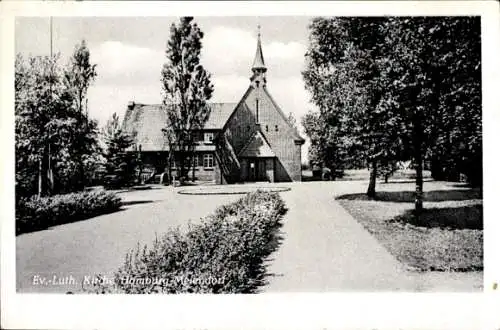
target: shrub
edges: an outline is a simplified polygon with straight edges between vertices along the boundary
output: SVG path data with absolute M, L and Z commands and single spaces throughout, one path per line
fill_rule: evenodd
M 118 210 L 121 205 L 121 199 L 116 194 L 104 191 L 90 191 L 86 192 L 73 193 L 39 198 L 35 196 L 30 198 L 19 198 L 16 205 L 16 234 L 19 234 L 48 228 L 48 227 L 82 220 Z
M 99 293 L 119 292 L 126 293 L 254 293 L 259 287 L 265 284 L 266 273 L 265 264 L 266 259 L 279 245 L 280 239 L 279 230 L 282 218 L 286 211 L 285 205 L 277 193 L 258 191 L 249 194 L 233 203 L 219 207 L 213 214 L 208 216 L 199 225 L 190 225 L 187 232 L 183 233 L 177 228 L 169 231 L 155 241 L 151 247 L 139 246 L 126 255 L 124 264 L 115 275 L 113 285 L 109 286 L 99 284 L 89 290 Z

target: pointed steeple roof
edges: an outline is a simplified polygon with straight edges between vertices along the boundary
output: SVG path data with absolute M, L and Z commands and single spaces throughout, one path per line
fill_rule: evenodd
M 261 69 L 267 70 L 266 69 L 265 63 L 264 61 L 261 43 L 260 24 L 258 27 L 258 33 L 257 48 L 254 60 L 252 67 L 252 70 Z

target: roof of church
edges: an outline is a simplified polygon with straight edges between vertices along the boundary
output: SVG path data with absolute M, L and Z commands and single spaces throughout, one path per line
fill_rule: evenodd
M 269 144 L 259 129 L 249 140 L 240 152 L 238 156 L 241 157 L 274 157 L 276 156 Z
M 127 132 L 136 134 L 135 138 L 135 142 L 141 145 L 143 151 L 149 151 L 168 150 L 168 145 L 165 140 L 162 130 L 165 126 L 167 121 L 167 116 L 162 105 L 158 104 L 146 105 L 148 104 L 135 104 L 135 103 L 127 109 L 123 123 L 123 129 Z M 209 118 L 203 129 L 222 129 L 228 119 L 236 106 L 236 103 L 209 103 L 211 110 Z
M 260 36 L 260 32 L 259 31 L 258 37 L 256 54 L 255 55 L 254 61 L 252 67 L 252 69 L 266 69 L 265 62 L 264 64 L 264 59 L 262 49 Z
M 204 127 L 206 129 L 222 129 L 237 105 L 237 103 L 210 103 L 211 108 L 211 112 L 208 120 Z

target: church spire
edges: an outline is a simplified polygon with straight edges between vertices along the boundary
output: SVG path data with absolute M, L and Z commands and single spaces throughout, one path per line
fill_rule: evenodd
M 263 55 L 261 43 L 260 25 L 258 25 L 258 33 L 257 48 L 254 61 L 252 67 L 252 71 L 259 70 L 266 70 Z
M 260 25 L 258 25 L 258 30 L 257 47 L 255 57 L 253 62 L 252 69 L 253 74 L 250 80 L 254 83 L 256 87 L 259 87 L 261 81 L 263 86 L 265 86 L 266 81 L 265 77 L 265 73 L 267 69 L 265 65 L 262 49 L 261 40 Z

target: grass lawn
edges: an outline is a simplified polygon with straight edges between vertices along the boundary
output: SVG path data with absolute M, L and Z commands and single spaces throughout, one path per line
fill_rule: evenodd
M 371 200 L 363 193 L 344 195 L 337 198 L 341 205 L 373 235 L 380 241 L 383 246 L 401 262 L 407 265 L 410 269 L 420 271 L 479 271 L 483 269 L 483 219 L 482 196 L 480 190 L 468 188 L 461 184 L 446 182 L 424 182 L 424 211 L 418 223 L 413 214 L 413 194 L 414 184 L 409 182 L 396 182 L 387 184 L 379 183 L 376 200 Z

